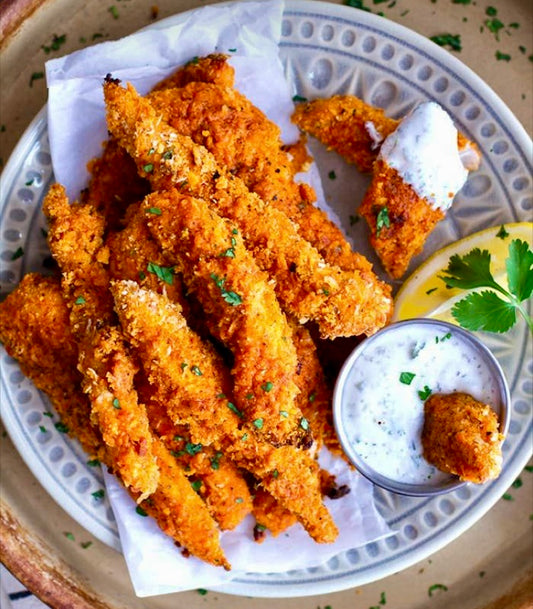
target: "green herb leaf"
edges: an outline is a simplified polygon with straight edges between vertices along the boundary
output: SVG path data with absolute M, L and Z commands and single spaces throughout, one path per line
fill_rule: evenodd
M 475 248 L 462 257 L 456 254 L 451 257 L 448 266 L 445 270 L 446 275 L 440 277 L 448 286 L 466 289 L 471 289 L 481 287 L 494 287 L 496 284 L 490 270 L 490 264 L 491 256 L 487 249 L 482 251 L 478 248 Z
M 11 259 L 13 261 L 23 256 L 24 255 L 24 251 L 22 247 L 20 247 L 12 254 Z
M 441 591 L 447 591 L 448 587 L 442 584 L 435 584 L 431 586 L 430 586 L 428 590 L 428 594 L 430 597 L 434 595 L 432 594 L 438 590 Z
M 496 237 L 502 239 L 502 240 L 506 239 L 509 235 L 504 225 L 502 224 L 497 234 L 496 233 Z
M 430 40 L 436 44 L 442 47 L 449 46 L 452 50 L 461 51 L 462 49 L 461 37 L 460 34 L 453 35 L 449 33 L 445 33 L 447 34 L 443 34 L 430 37 Z
M 135 511 L 136 511 L 137 514 L 143 517 L 147 517 L 148 515 L 148 514 L 141 506 L 137 506 Z
M 228 408 L 236 414 L 241 418 L 243 417 L 243 413 L 233 404 L 234 403 L 228 402 Z
M 497 50 L 495 53 L 496 60 L 509 62 L 511 59 L 511 55 L 506 53 L 500 52 L 502 51 Z
M 300 424 L 299 424 L 302 429 L 306 431 L 309 429 L 309 424 L 308 420 L 304 417 L 303 416 L 300 420 Z
M 198 366 L 194 365 L 192 366 L 191 367 L 191 371 L 194 375 L 198 376 L 202 376 L 203 374 L 201 370 Z
M 147 210 L 148 212 L 149 213 L 155 215 L 161 215 L 162 213 L 161 209 L 156 207 L 151 207 Z
M 42 72 L 33 72 L 31 75 L 29 84 L 31 88 L 32 86 L 33 88 L 33 82 L 37 80 L 45 78 L 44 77 L 44 72 L 40 71 Z
M 185 446 L 185 451 L 191 456 L 193 456 L 198 453 L 201 452 L 203 447 L 201 443 L 196 444 L 188 442 L 187 442 Z
M 422 401 L 425 401 L 432 393 L 432 391 L 426 384 L 423 389 L 424 390 L 420 390 L 417 392 L 419 397 Z
M 528 298 L 531 294 L 533 290 L 533 253 L 526 242 L 516 239 L 509 244 L 509 257 L 506 261 L 506 266 L 508 278 L 509 291 L 521 302 Z
M 463 328 L 473 331 L 481 330 L 491 332 L 503 333 L 508 331 L 516 322 L 516 310 L 512 303 L 505 301 L 492 291 L 485 290 L 481 292 L 475 292 L 468 295 L 453 306 L 451 311 L 453 316 Z
M 334 180 L 335 180 L 337 176 L 336 175 L 335 171 L 331 170 L 328 174 L 329 179 Z
M 100 465 L 100 461 L 97 459 L 87 460 L 87 465 L 91 467 L 95 467 Z
M 62 422 L 60 421 L 54 424 L 54 425 L 58 432 L 59 431 L 61 433 L 68 433 L 69 431 L 69 427 Z
M 296 102 L 306 102 L 307 100 L 308 99 L 299 95 L 294 95 L 292 98 L 293 101 Z
M 75 540 L 73 533 L 69 532 L 63 532 L 63 535 L 70 540 L 73 541 Z
M 200 480 L 196 480 L 191 482 L 191 485 L 194 491 L 198 492 L 202 486 L 202 481 Z
M 105 495 L 105 493 L 104 489 L 100 489 L 92 493 L 92 496 L 96 499 L 103 499 Z
M 86 301 L 84 297 L 83 296 L 79 296 L 75 301 L 74 305 L 75 304 L 78 305 L 82 305 L 86 303 Z
M 120 402 L 118 399 L 119 398 L 114 398 L 112 402 L 113 408 L 119 410 L 121 409 Z
M 150 261 L 147 266 L 148 272 L 155 274 L 158 278 L 170 285 L 174 284 L 173 283 L 174 267 L 164 267 L 156 264 Z
M 416 375 L 415 373 L 407 372 L 402 372 L 400 375 L 399 379 L 401 383 L 408 385 L 410 385 L 412 381 L 415 377 Z
M 273 383 L 269 381 L 261 385 L 261 389 L 267 393 L 271 391 L 273 387 Z
M 379 237 L 380 233 L 383 228 L 390 228 L 390 219 L 388 213 L 388 207 L 383 207 L 378 211 L 376 218 L 376 236 Z
M 263 427 L 263 422 L 264 422 L 262 418 L 258 418 L 253 421 L 254 426 L 258 429 L 262 429 Z

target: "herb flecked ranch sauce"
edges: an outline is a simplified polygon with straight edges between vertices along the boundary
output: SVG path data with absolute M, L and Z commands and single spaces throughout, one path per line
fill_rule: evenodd
M 444 212 L 451 206 L 455 195 L 465 183 L 468 173 L 461 159 L 457 143 L 457 131 L 448 113 L 435 102 L 424 102 L 413 109 L 401 122 L 397 129 L 386 138 L 381 147 L 379 156 L 391 167 L 395 169 L 406 183 L 410 184 L 417 194 L 428 201 L 431 206 Z
M 375 342 L 370 339 L 347 373 L 343 387 L 343 406 L 341 412 L 341 421 L 347 441 L 351 444 L 364 463 L 385 477 L 410 484 L 420 484 L 449 476 L 438 471 L 424 459 L 421 441 L 424 402 L 431 393 L 451 393 L 457 391 L 468 393 L 478 400 L 490 404 L 498 403 L 498 387 L 487 364 L 464 338 L 452 331 L 444 333 L 441 328 L 429 324 L 411 328 L 408 333 L 402 328 L 391 328 Z

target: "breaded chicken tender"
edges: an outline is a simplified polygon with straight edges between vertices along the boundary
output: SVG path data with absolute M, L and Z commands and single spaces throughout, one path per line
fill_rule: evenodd
M 427 238 L 439 221 L 443 220 L 445 216 L 444 212 L 431 206 L 428 201 L 418 195 L 410 184 L 405 182 L 395 169 L 391 168 L 384 160 L 379 159 L 374 163 L 373 179 L 359 207 L 359 214 L 365 218 L 370 229 L 370 242 L 383 264 L 387 272 L 394 278 L 400 278 L 405 274 L 412 258 L 421 252 Z
M 216 84 L 223 87 L 232 87 L 234 83 L 234 70 L 227 62 L 227 55 L 219 53 L 215 53 L 202 57 L 194 57 L 183 66 L 179 68 L 167 78 L 161 81 L 154 87 L 154 91 L 171 88 L 185 87 L 188 83 L 197 81 Z
M 362 172 L 371 172 L 382 142 L 389 135 L 398 127 L 400 121 L 386 116 L 382 109 L 366 103 L 358 97 L 351 95 L 335 95 L 330 98 L 318 99 L 298 104 L 292 117 L 293 122 L 303 131 L 313 136 L 328 147 L 338 153 L 348 162 L 353 164 Z M 458 145 L 464 165 L 470 171 L 477 170 L 481 157 L 477 145 L 459 132 L 458 137 Z
M 295 381 L 297 360 L 289 325 L 265 273 L 258 268 L 254 260 L 244 246 L 242 238 L 234 225 L 216 215 L 203 200 L 184 195 L 175 190 L 150 194 L 143 203 L 142 210 L 154 239 L 158 242 L 167 257 L 182 273 L 189 292 L 194 294 L 202 306 L 209 329 L 233 354 L 233 394 L 237 407 L 243 414 L 246 421 L 252 424 L 274 444 L 292 443 L 310 445 L 309 430 L 302 428 L 302 414 L 295 401 L 299 390 Z M 156 207 L 160 213 L 153 215 L 148 211 Z
M 115 282 L 112 288 L 121 324 L 142 364 L 148 380 L 152 383 L 155 395 L 166 404 L 169 417 L 175 422 L 188 425 L 194 442 L 212 445 L 256 477 L 264 488 L 284 507 L 294 513 L 313 539 L 320 543 L 328 543 L 336 538 L 338 531 L 328 511 L 322 502 L 319 467 L 307 451 L 288 445 L 276 448 L 262 439 L 254 426 L 246 427 L 241 420 L 242 415 L 231 400 L 229 375 L 213 350 L 188 328 L 179 308 L 165 297 L 141 288 L 133 282 Z
M 499 430 L 499 422 L 496 414 L 489 405 L 478 401 L 468 394 L 459 392 L 450 394 L 433 394 L 424 403 L 424 424 L 422 434 L 422 442 L 425 459 L 442 471 L 459 476 L 463 480 L 479 484 L 498 477 L 502 466 L 502 453 L 501 446 L 504 439 Z
M 298 103 L 292 117 L 292 121 L 303 131 L 316 138 L 330 149 L 334 150 L 350 163 L 355 164 L 360 171 L 370 172 L 379 151 L 379 143 L 398 126 L 398 121 L 387 117 L 382 109 L 367 104 L 357 97 L 349 95 L 337 95 L 326 99 L 318 99 L 307 102 Z
M 90 405 L 80 389 L 81 375 L 76 368 L 78 357 L 78 348 L 69 326 L 69 312 L 62 295 L 59 279 L 36 274 L 26 274 L 17 287 L 0 305 L 0 340 L 4 345 L 8 354 L 19 362 L 22 372 L 31 379 L 37 388 L 46 394 L 71 435 L 75 437 L 90 456 L 103 461 L 105 451 L 99 430 L 90 420 Z
M 160 90 L 149 95 L 150 103 L 178 133 L 191 137 L 195 143 L 203 146 L 212 153 L 219 164 L 224 166 L 234 175 L 240 178 L 249 190 L 259 195 L 262 200 L 283 212 L 296 224 L 299 234 L 316 248 L 326 261 L 347 270 L 357 269 L 371 271 L 371 266 L 364 256 L 353 251 L 339 227 L 329 219 L 326 213 L 314 205 L 316 198 L 314 190 L 308 184 L 295 182 L 293 160 L 282 144 L 279 127 L 271 121 L 245 97 L 234 89 L 226 88 L 209 83 L 193 82 L 182 88 Z
M 181 135 L 165 123 L 147 100 L 138 96 L 131 86 L 126 90 L 109 79 L 104 85 L 109 129 L 135 159 L 141 175 L 148 177 L 155 190 L 178 188 L 194 196 L 206 199 L 217 213 L 233 220 L 244 237 L 247 247 L 258 263 L 275 281 L 276 293 L 285 310 L 303 323 L 309 320 L 316 320 L 323 338 L 373 333 L 389 320 L 392 308 L 391 288 L 367 277 L 367 271 L 346 271 L 326 263 L 315 248 L 299 236 L 294 225 L 284 213 L 268 205 L 248 190 L 242 182 L 217 164 L 213 156 L 204 148 L 193 143 L 191 139 Z
M 99 429 L 91 422 L 91 404 L 88 397 L 81 389 L 82 376 L 77 369 L 77 345 L 70 331 L 69 311 L 63 298 L 59 279 L 29 273 L 0 306 L 0 338 L 7 350 L 19 363 L 24 373 L 48 396 L 70 435 L 77 439 L 90 457 L 95 458 L 117 473 L 115 457 L 103 441 Z M 190 551 L 209 562 L 228 566 L 218 544 L 218 532 L 205 508 L 182 471 L 169 461 L 161 446 L 157 445 L 155 449 L 160 471 L 158 488 L 143 505 L 158 522 L 162 529 Z M 222 523 L 231 526 L 235 521 L 235 514 L 242 515 L 241 505 L 228 506 L 224 514 L 220 505 L 213 512 L 220 517 Z M 209 487 L 209 497 L 220 492 L 221 482 L 213 480 L 207 472 L 203 479 Z M 250 512 L 251 502 L 241 486 L 237 491 Z M 130 486 L 128 490 L 134 499 L 141 499 Z M 167 463 L 161 470 L 161 463 Z M 233 479 L 226 475 L 227 481 Z

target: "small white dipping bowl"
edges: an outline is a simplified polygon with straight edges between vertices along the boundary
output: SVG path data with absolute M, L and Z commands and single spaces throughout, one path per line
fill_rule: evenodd
M 346 360 L 337 379 L 333 397 L 333 412 L 335 428 L 344 451 L 360 473 L 377 485 L 395 493 L 413 496 L 427 496 L 445 493 L 464 485 L 459 477 L 439 471 L 424 459 L 421 438 L 424 415 L 424 402 L 429 393 L 451 393 L 456 391 L 470 394 L 476 399 L 490 405 L 499 418 L 500 431 L 505 437 L 509 423 L 510 394 L 507 382 L 500 365 L 490 350 L 473 334 L 450 323 L 427 319 L 412 319 L 391 324 L 358 345 Z

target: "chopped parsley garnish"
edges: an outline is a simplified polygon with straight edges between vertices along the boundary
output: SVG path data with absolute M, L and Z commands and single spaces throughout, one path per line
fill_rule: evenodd
M 285 417 L 283 418 L 288 418 L 289 414 L 288 412 L 284 410 L 280 410 L 280 416 Z
M 39 429 L 41 433 L 46 433 L 47 431 L 46 427 L 45 427 L 41 425 L 40 424 Z
M 336 175 L 335 171 L 331 170 L 328 174 L 329 179 L 334 180 L 335 180 L 337 176 Z
M 511 494 L 507 493 L 505 493 L 502 495 L 502 499 L 508 501 L 513 501 L 514 499 Z
M 153 172 L 154 166 L 152 163 L 147 163 L 149 164 L 145 164 L 143 167 L 144 172 L 149 173 Z
M 472 292 L 452 307 L 452 316 L 465 328 L 471 330 L 481 330 L 502 333 L 510 329 L 517 321 L 517 310 L 523 317 L 533 333 L 533 320 L 528 314 L 522 303 L 530 297 L 533 290 L 533 253 L 526 242 L 515 238 L 509 245 L 509 256 L 506 260 L 508 290 L 496 282 L 490 270 L 491 256 L 489 251 L 475 248 L 463 256 L 455 255 L 451 257 L 448 266 L 444 271 L 445 275 L 439 277 L 449 286 L 463 289 L 490 288 L 479 292 Z
M 12 254 L 11 259 L 11 260 L 15 260 L 23 256 L 24 252 L 23 248 L 21 247 L 20 247 Z
M 422 401 L 425 401 L 432 393 L 432 391 L 426 384 L 423 389 L 418 391 L 418 395 Z
M 441 591 L 447 591 L 448 587 L 442 584 L 434 584 L 428 588 L 428 594 L 430 597 L 434 595 L 432 594 L 438 590 Z
M 263 418 L 258 418 L 253 421 L 254 426 L 258 429 L 262 429 L 263 427 Z
M 378 211 L 376 218 L 376 235 L 378 238 L 383 228 L 390 228 L 390 220 L 387 207 L 383 207 Z
M 187 442 L 185 446 L 185 452 L 191 456 L 193 456 L 198 453 L 202 451 L 203 445 L 200 443 L 196 444 L 188 442 Z
M 100 465 L 100 461 L 97 459 L 87 460 L 87 465 L 91 467 L 95 467 Z
M 75 303 L 73 304 L 80 305 L 86 304 L 86 301 L 84 297 L 83 296 L 79 296 L 75 301 Z
M 241 438 L 241 441 L 247 441 L 248 437 L 248 434 L 246 433 L 244 433 Z
M 74 533 L 68 532 L 63 532 L 63 535 L 68 539 L 72 541 L 76 540 L 73 534 Z
M 502 239 L 502 240 L 506 239 L 509 235 L 504 225 L 502 224 L 497 234 L 496 233 L 496 237 Z
M 415 373 L 407 372 L 401 372 L 399 379 L 401 383 L 408 385 L 410 385 L 412 381 L 415 377 L 416 375 Z
M 113 408 L 118 410 L 121 409 L 120 400 L 119 402 L 118 398 L 114 398 L 112 402 Z
M 233 403 L 229 402 L 227 404 L 229 409 L 239 416 L 241 419 L 243 416 L 243 414 Z
M 202 376 L 203 374 L 201 370 L 198 366 L 194 365 L 192 366 L 191 367 L 191 371 L 194 375 L 198 376 Z
M 191 482 L 191 487 L 192 487 L 194 491 L 198 492 L 202 486 L 202 481 L 200 480 L 196 480 Z
M 238 497 L 235 499 L 235 503 L 239 504 L 243 503 L 244 499 L 242 497 Z
M 105 495 L 105 493 L 104 489 L 100 489 L 92 493 L 92 496 L 96 499 L 103 499 Z
M 236 292 L 226 290 L 224 286 L 226 279 L 217 276 L 216 274 L 212 273 L 210 276 L 220 290 L 223 300 L 232 306 L 237 306 L 242 304 L 242 298 Z
M 33 86 L 33 82 L 44 78 L 44 72 L 40 71 L 41 72 L 33 72 L 31 75 L 29 84 L 31 88 Z
M 311 393 L 308 398 L 308 401 L 312 403 L 315 401 L 316 397 L 316 391 L 315 391 Z
M 34 178 L 31 179 L 25 182 L 25 186 L 32 186 L 34 182 Z
M 279 473 L 277 469 L 274 469 L 272 473 L 273 478 L 276 478 L 277 479 L 279 475 Z
M 354 226 L 356 224 L 360 221 L 360 216 L 355 215 L 351 215 L 350 214 L 349 219 L 350 226 Z
M 150 261 L 147 266 L 148 272 L 155 274 L 158 278 L 170 285 L 173 283 L 174 267 L 164 267 L 156 264 Z
M 449 46 L 452 50 L 461 51 L 462 49 L 461 37 L 459 33 L 455 35 L 449 33 L 438 35 L 430 37 L 430 40 L 436 44 L 442 47 Z
M 148 212 L 149 213 L 155 215 L 161 215 L 162 213 L 161 209 L 156 207 L 151 207 L 147 210 Z
M 497 50 L 495 53 L 496 60 L 509 62 L 511 59 L 511 55 L 506 53 L 500 52 L 502 51 Z
M 50 418 L 53 418 L 53 414 L 51 412 L 45 411 L 41 414 L 44 414 L 42 415 Z
M 506 26 L 496 17 L 492 19 L 488 19 L 484 22 L 489 31 L 494 34 L 497 40 L 499 40 L 499 34 L 500 30 Z
M 59 50 L 59 49 L 66 41 L 66 34 L 58 35 L 54 34 L 50 45 L 42 45 L 41 49 L 42 48 L 47 54 L 53 51 Z
M 214 456 L 211 460 L 210 462 L 211 464 L 211 468 L 214 470 L 218 470 L 220 465 L 220 460 L 223 455 L 222 452 L 217 451 Z
M 309 424 L 308 420 L 304 417 L 302 417 L 300 421 L 300 426 L 303 430 L 307 431 L 309 428 Z
M 367 12 L 371 12 L 371 9 L 365 6 L 362 0 L 345 0 L 345 4 L 348 6 L 358 9 L 363 10 Z
M 198 594 L 202 595 L 203 596 L 207 595 L 208 591 L 208 590 L 202 588 L 198 588 L 200 589 L 197 589 Z
M 231 48 L 227 50 L 229 51 L 227 52 L 230 52 L 235 53 L 237 50 L 237 48 Z
M 296 102 L 306 102 L 307 100 L 308 99 L 304 97 L 299 95 L 294 95 L 292 98 L 293 101 Z
M 271 391 L 273 387 L 273 383 L 269 381 L 261 385 L 261 389 L 267 393 Z
M 54 425 L 57 431 L 58 431 L 61 433 L 68 433 L 69 431 L 69 427 L 62 422 L 60 421 L 54 424 Z
M 93 545 L 93 542 L 91 541 L 88 541 L 84 542 L 80 542 L 80 547 L 83 549 L 87 549 Z
M 136 511 L 137 514 L 143 517 L 147 517 L 148 515 L 148 514 L 141 506 L 137 506 L 135 511 Z
M 119 18 L 119 14 L 117 9 L 115 5 L 113 5 L 109 7 L 108 10 L 114 19 L 118 19 Z
M 162 157 L 164 160 L 168 160 L 172 159 L 173 155 L 172 151 L 168 150 L 163 153 Z

